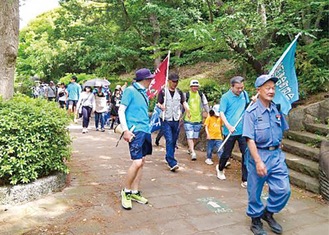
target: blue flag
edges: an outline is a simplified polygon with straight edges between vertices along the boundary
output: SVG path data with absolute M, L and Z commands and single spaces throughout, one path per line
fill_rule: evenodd
M 276 84 L 276 91 L 275 96 L 273 100 L 276 104 L 281 104 L 281 110 L 283 114 L 288 115 L 291 108 L 291 104 L 299 99 L 298 88 L 298 83 L 295 68 L 295 52 L 296 48 L 297 40 L 300 35 L 299 33 L 294 40 L 289 46 L 280 58 L 276 63 L 269 74 L 274 76 L 279 79 Z
M 159 107 L 155 106 L 150 121 L 150 130 L 152 134 L 155 131 L 159 130 L 161 127 L 161 115 L 162 111 Z

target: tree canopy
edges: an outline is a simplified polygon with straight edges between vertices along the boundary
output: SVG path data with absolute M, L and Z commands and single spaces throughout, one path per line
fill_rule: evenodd
M 225 58 L 235 61 L 236 71 L 231 72 L 253 77 L 268 72 L 297 33 L 302 32 L 302 36 L 298 43 L 296 65 L 300 84 L 308 93 L 328 89 L 329 74 L 328 65 L 329 51 L 328 26 L 328 2 L 324 0 L 320 1 L 276 0 L 203 0 L 98 0 L 91 1 L 74 0 L 60 0 L 61 7 L 41 15 L 21 31 L 17 69 L 17 77 L 21 79 L 36 75 L 46 80 L 57 80 L 69 73 L 86 73 L 104 77 L 132 71 L 141 67 L 155 67 L 171 49 L 171 66 L 174 67 L 206 61 L 215 62 Z

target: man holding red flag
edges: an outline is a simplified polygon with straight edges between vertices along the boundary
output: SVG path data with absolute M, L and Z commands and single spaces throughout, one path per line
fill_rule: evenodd
M 189 107 L 185 99 L 184 93 L 177 88 L 179 77 L 176 73 L 170 74 L 168 79 L 170 84 L 166 87 L 159 93 L 158 98 L 158 105 L 163 112 L 162 130 L 166 141 L 166 156 L 165 158 L 171 171 L 174 172 L 179 168 L 177 161 L 174 156 L 175 152 L 175 148 L 178 137 L 179 125 L 179 121 L 182 115 L 182 106 L 184 107 L 186 114 L 190 117 Z

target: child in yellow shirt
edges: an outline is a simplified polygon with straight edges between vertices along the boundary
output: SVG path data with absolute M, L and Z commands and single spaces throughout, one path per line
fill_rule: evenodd
M 220 119 L 218 110 L 212 109 L 209 111 L 209 115 L 206 119 L 204 124 L 206 133 L 207 135 L 207 157 L 205 161 L 206 164 L 211 165 L 213 164 L 212 157 L 213 148 L 218 149 L 222 143 L 223 139 L 222 130 L 222 123 L 223 125 L 221 118 Z M 218 157 L 219 159 L 222 153 L 222 149 L 221 151 L 217 153 Z

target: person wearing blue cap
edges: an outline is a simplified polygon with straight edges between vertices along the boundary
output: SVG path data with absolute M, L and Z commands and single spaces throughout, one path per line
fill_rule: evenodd
M 282 234 L 282 227 L 273 217 L 273 213 L 278 213 L 284 208 L 290 196 L 290 187 L 288 169 L 285 160 L 285 156 L 281 149 L 281 143 L 283 136 L 283 132 L 289 128 L 285 118 L 272 101 L 275 94 L 275 84 L 279 79 L 269 75 L 261 75 L 256 79 L 255 86 L 259 95 L 258 100 L 246 110 L 244 117 L 243 128 L 243 137 L 246 138 L 248 147 L 246 153 L 248 173 L 248 184 L 247 188 L 248 194 L 248 201 L 247 214 L 252 220 L 250 229 L 256 235 L 266 235 L 261 219 L 267 222 L 272 231 L 278 234 Z M 269 188 L 269 194 L 266 207 L 264 206 L 261 199 L 261 195 L 265 181 Z
M 124 140 L 128 142 L 132 163 L 127 172 L 126 181 L 125 179 L 124 188 L 121 192 L 121 199 L 122 207 L 128 210 L 132 208 L 132 200 L 142 204 L 147 204 L 148 200 L 142 196 L 139 190 L 139 186 L 141 179 L 143 166 L 145 162 L 145 156 L 151 154 L 152 154 L 152 143 L 149 122 L 148 110 L 149 100 L 146 92 L 154 76 L 149 69 L 143 68 L 136 71 L 135 83 L 134 81 L 131 86 L 127 87 L 123 93 L 118 113 Z

